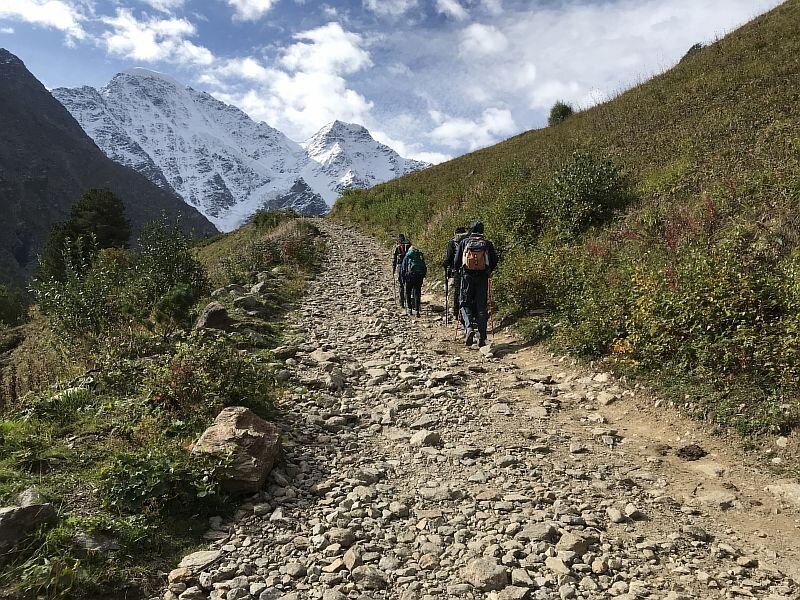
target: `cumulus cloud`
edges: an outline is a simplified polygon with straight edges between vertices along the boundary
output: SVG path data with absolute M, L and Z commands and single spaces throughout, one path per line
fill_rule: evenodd
M 42 27 L 56 29 L 66 34 L 68 43 L 87 38 L 87 34 L 82 24 L 85 18 L 81 12 L 69 2 L 61 0 L 1 0 L 0 5 L 0 19 L 16 20 Z
M 469 18 L 469 15 L 466 9 L 460 4 L 459 0 L 436 0 L 436 7 L 439 12 L 445 15 L 460 21 Z
M 10 27 L 3 27 L 1 28 L 0 29 L 0 34 L 5 34 L 10 35 L 15 33 L 15 32 L 14 28 Z
M 238 20 L 249 21 L 257 20 L 263 17 L 275 4 L 278 0 L 226 0 L 228 5 L 234 8 L 235 13 L 234 18 Z
M 332 22 L 323 26 L 296 34 L 293 43 L 281 51 L 272 63 L 266 64 L 254 57 L 240 58 L 223 62 L 208 71 L 201 81 L 215 87 L 218 95 L 227 101 L 238 105 L 251 115 L 283 130 L 295 139 L 305 139 L 314 133 L 323 125 L 336 119 L 364 123 L 368 121 L 373 104 L 349 86 L 346 77 L 371 66 L 372 62 L 369 52 L 364 48 L 365 41 L 360 35 L 344 30 L 339 23 Z
M 399 16 L 404 14 L 418 5 L 418 0 L 364 0 L 364 5 L 367 9 L 380 15 Z
M 462 54 L 472 57 L 482 57 L 494 55 L 501 53 L 507 50 L 509 45 L 507 38 L 499 29 L 491 25 L 486 25 L 474 23 L 463 30 L 460 46 L 460 50 Z
M 480 117 L 474 120 L 462 118 L 454 118 L 432 110 L 430 116 L 437 125 L 430 134 L 430 138 L 435 142 L 454 149 L 464 149 L 473 150 L 487 146 L 513 134 L 517 131 L 517 126 L 510 110 L 493 107 L 485 109 Z
M 187 65 L 209 65 L 215 60 L 210 50 L 187 39 L 196 35 L 196 30 L 193 24 L 184 19 L 176 18 L 161 19 L 157 18 L 144 18 L 139 20 L 128 9 L 118 9 L 115 17 L 105 17 L 101 20 L 112 28 L 103 34 L 104 43 L 109 53 L 131 59 L 147 62 L 168 62 Z

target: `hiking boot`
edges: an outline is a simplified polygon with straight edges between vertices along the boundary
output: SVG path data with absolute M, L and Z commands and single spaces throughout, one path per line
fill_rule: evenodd
M 467 347 L 472 346 L 474 342 L 475 333 L 473 329 L 469 328 L 466 330 L 465 343 Z
M 480 348 L 485 346 L 486 344 L 486 340 L 485 338 L 481 338 L 478 342 L 478 347 Z
M 412 309 L 410 308 L 409 307 L 406 311 L 406 315 L 410 317 L 411 315 L 412 317 Z
M 419 310 L 417 310 L 416 315 L 419 319 L 421 316 L 421 314 Z

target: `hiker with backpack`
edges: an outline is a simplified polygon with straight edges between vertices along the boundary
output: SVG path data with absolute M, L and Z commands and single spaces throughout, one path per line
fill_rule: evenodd
M 404 282 L 401 276 L 401 265 L 406 255 L 411 247 L 411 242 L 401 232 L 398 236 L 393 256 L 392 265 L 393 277 L 395 277 L 399 287 L 399 303 L 401 308 L 405 308 L 406 291 Z
M 490 277 L 498 262 L 497 253 L 492 243 L 484 238 L 484 223 L 476 222 L 470 226 L 469 234 L 459 244 L 453 266 L 461 272 L 460 312 L 465 328 L 465 341 L 467 346 L 472 346 L 477 331 L 479 348 L 486 344 L 489 313 L 488 309 Z
M 421 291 L 424 279 L 427 274 L 427 268 L 423 254 L 419 249 L 412 245 L 403 259 L 400 270 L 401 276 L 405 283 L 407 315 L 412 317 L 412 311 L 416 310 L 416 316 L 420 318 L 421 300 Z
M 459 271 L 455 266 L 455 258 L 460 244 L 467 235 L 467 229 L 462 227 L 455 228 L 453 237 L 448 242 L 444 259 L 442 263 L 445 279 L 445 284 L 447 284 L 448 279 L 453 278 L 453 291 L 452 314 L 454 318 L 459 319 L 459 299 L 461 284 L 461 275 Z

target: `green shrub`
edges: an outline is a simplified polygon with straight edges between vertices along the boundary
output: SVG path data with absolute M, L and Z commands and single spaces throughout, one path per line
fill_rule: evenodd
M 249 220 L 259 231 L 264 231 L 273 229 L 283 222 L 300 217 L 294 210 L 266 210 L 262 209 L 255 212 Z
M 163 216 L 160 220 L 146 225 L 139 240 L 137 251 L 133 258 L 128 292 L 131 311 L 141 319 L 148 317 L 155 306 L 167 295 L 172 296 L 173 308 L 177 308 L 178 293 L 184 297 L 197 299 L 209 291 L 209 284 L 202 266 L 193 255 L 188 238 L 183 235 L 178 222 L 171 223 Z
M 65 270 L 63 278 L 52 276 L 35 283 L 34 292 L 41 312 L 48 317 L 55 330 L 63 337 L 73 340 L 100 336 L 111 331 L 123 318 L 120 290 L 126 278 L 127 262 L 123 255 L 112 251 L 104 251 L 97 254 L 91 262 L 83 250 L 83 238 L 79 238 L 76 244 L 67 239 L 64 252 Z
M 574 110 L 571 105 L 562 101 L 557 101 L 551 109 L 548 120 L 548 126 L 552 127 L 565 121 L 574 114 Z
M 187 423 L 193 423 L 196 430 L 207 425 L 221 409 L 227 406 L 245 406 L 263 417 L 269 416 L 272 410 L 271 393 L 274 379 L 263 362 L 256 356 L 243 354 L 236 350 L 226 337 L 206 338 L 202 333 L 194 332 L 177 344 L 174 355 L 165 363 L 153 368 L 143 381 L 143 392 L 149 395 L 153 407 L 179 416 Z
M 28 306 L 28 301 L 23 294 L 19 291 L 0 284 L 0 329 L 9 326 L 14 326 L 18 325 L 24 321 L 26 317 Z
M 75 242 L 67 237 L 63 251 L 64 271 L 62 276 L 51 275 L 38 281 L 33 288 L 40 308 L 60 335 L 67 339 L 95 342 L 118 335 L 122 323 L 147 325 L 151 318 L 168 330 L 188 323 L 189 312 L 195 301 L 208 291 L 208 283 L 202 267 L 191 253 L 188 241 L 177 225 L 163 220 L 146 225 L 135 253 L 117 248 L 99 249 L 79 236 Z
M 610 159 L 585 152 L 575 152 L 568 163 L 553 176 L 548 207 L 555 226 L 562 238 L 569 239 L 574 238 L 591 226 L 601 224 L 616 214 L 628 204 L 630 197 L 627 181 L 620 170 Z
M 190 325 L 190 318 L 191 311 L 198 298 L 198 293 L 187 284 L 181 283 L 172 288 L 157 301 L 153 312 L 153 316 L 156 323 L 164 328 L 166 334 L 171 332 L 181 327 L 186 327 Z
M 225 497 L 220 484 L 221 474 L 228 465 L 229 459 L 216 459 L 206 456 L 189 456 L 181 452 L 172 453 L 158 450 L 129 454 L 118 457 L 102 473 L 100 479 L 100 492 L 105 505 L 123 513 L 136 514 L 141 512 L 191 514 L 198 512 L 202 514 L 213 514 L 220 506 Z

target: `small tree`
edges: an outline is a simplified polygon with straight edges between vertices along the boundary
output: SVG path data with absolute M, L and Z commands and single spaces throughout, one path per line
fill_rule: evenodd
M 109 189 L 90 189 L 73 205 L 67 220 L 52 227 L 44 247 L 39 257 L 39 278 L 62 280 L 66 277 L 66 265 L 64 261 L 64 251 L 66 247 L 77 248 L 94 252 L 107 248 L 122 248 L 127 247 L 131 234 L 130 226 L 124 216 L 124 205 Z M 74 242 L 80 239 L 93 240 L 92 244 L 76 245 L 66 244 L 70 240 Z M 90 263 L 93 256 L 75 256 L 71 262 L 78 263 L 87 258 Z
M 548 125 L 552 127 L 563 122 L 575 113 L 571 105 L 561 101 L 557 101 L 551 109 L 548 121 Z
M 125 218 L 125 208 L 121 200 L 108 189 L 90 189 L 73 205 L 67 222 L 68 232 L 73 237 L 94 235 L 99 249 L 116 247 L 120 248 L 127 247 L 131 234 L 130 224 Z

